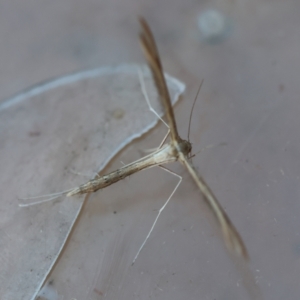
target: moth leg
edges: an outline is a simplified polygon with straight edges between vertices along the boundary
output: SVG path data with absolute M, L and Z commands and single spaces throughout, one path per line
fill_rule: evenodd
M 142 93 L 146 101 L 150 111 L 155 114 L 155 116 L 163 122 L 168 129 L 168 131 L 166 135 L 163 139 L 161 143 L 157 149 L 160 149 L 164 144 L 166 140 L 170 133 L 170 130 L 168 125 L 160 116 L 154 109 L 151 104 L 146 90 L 145 83 L 142 73 L 140 68 L 137 68 L 139 79 L 140 84 Z
M 150 230 L 142 244 L 139 249 L 136 255 L 133 260 L 132 265 L 134 264 L 140 253 L 144 247 L 151 234 L 152 233 L 160 215 L 167 205 L 175 192 L 179 186 L 182 180 L 182 177 L 179 175 L 163 166 L 159 165 L 160 168 L 171 174 L 172 174 L 178 178 L 179 178 L 179 180 L 177 184 L 167 200 L 164 204 L 160 209 Z

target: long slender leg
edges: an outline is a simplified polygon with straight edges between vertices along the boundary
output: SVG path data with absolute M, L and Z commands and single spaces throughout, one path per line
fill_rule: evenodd
M 168 129 L 168 131 L 166 135 L 157 149 L 160 149 L 164 144 L 166 140 L 170 133 L 170 130 L 168 125 L 160 116 L 154 109 L 151 104 L 146 90 L 145 83 L 142 73 L 140 68 L 137 68 L 139 79 L 139 81 L 141 86 L 141 90 L 144 97 L 146 101 L 150 111 L 156 115 L 165 125 Z
M 165 124 L 167 128 L 169 128 L 168 124 L 165 122 L 153 108 L 151 104 L 146 90 L 145 83 L 143 76 L 143 75 L 140 68 L 137 68 L 139 79 L 140 84 L 141 86 L 141 90 L 146 101 L 151 112 L 152 112 Z
M 69 192 L 73 190 L 74 189 L 69 189 L 61 192 L 49 194 L 37 196 L 30 197 L 24 198 L 19 198 L 19 200 L 26 201 L 26 200 L 35 199 L 47 198 L 48 199 L 40 200 L 35 202 L 25 203 L 19 203 L 19 207 L 27 207 L 43 203 L 47 202 L 52 201 L 59 198 L 60 197 L 65 195 Z
M 55 193 L 42 195 L 30 197 L 22 198 L 20 198 L 18 199 L 23 201 L 37 199 L 47 198 L 47 199 L 36 201 L 28 203 L 19 203 L 19 207 L 28 207 L 44 203 L 52 201 L 57 199 L 60 197 L 64 196 L 74 189 L 74 188 L 63 191 Z M 74 174 L 82 176 L 91 177 L 90 175 L 83 174 L 75 171 L 72 169 L 69 170 L 69 171 Z M 95 173 L 94 177 L 98 177 L 100 176 L 96 173 Z
M 179 180 L 176 186 L 165 203 L 160 209 L 152 226 L 143 243 L 142 244 L 133 260 L 132 265 L 134 264 L 137 258 L 144 247 L 152 232 L 157 222 L 159 217 L 166 206 L 169 202 L 175 192 L 179 186 L 182 180 L 182 177 L 179 175 L 170 170 L 165 167 L 160 165 L 159 167 L 171 174 L 172 174 L 180 179 Z

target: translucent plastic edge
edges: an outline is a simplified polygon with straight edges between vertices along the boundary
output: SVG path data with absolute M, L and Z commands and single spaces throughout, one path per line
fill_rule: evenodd
M 119 66 L 108 66 L 67 75 L 45 83 L 38 84 L 29 89 L 28 89 L 14 97 L 8 99 L 0 105 L 0 111 L 7 109 L 29 98 L 40 94 L 48 90 L 79 81 L 85 79 L 94 77 L 105 74 L 114 73 L 118 71 L 124 71 L 136 73 L 137 68 L 142 68 L 145 72 L 145 68 L 149 70 L 146 65 L 128 64 L 124 64 Z M 98 172 L 104 169 L 116 155 L 120 152 L 129 144 L 136 139 L 141 137 L 150 130 L 158 123 L 159 119 L 156 119 L 146 127 L 126 139 L 117 147 L 113 150 L 111 154 L 99 167 Z M 66 243 L 69 238 L 70 233 L 71 233 L 79 215 L 81 212 L 84 201 L 83 201 L 80 206 L 66 235 L 61 247 L 52 262 L 47 273 L 46 273 L 31 299 L 31 300 L 35 300 L 41 290 L 45 284 L 57 261 L 65 247 Z M 171 99 L 173 105 L 177 102 L 186 89 L 186 85 L 182 82 L 166 73 L 164 73 L 167 83 L 170 82 L 178 87 L 178 92 L 174 94 L 174 98 Z M 160 113 L 161 117 L 164 113 Z

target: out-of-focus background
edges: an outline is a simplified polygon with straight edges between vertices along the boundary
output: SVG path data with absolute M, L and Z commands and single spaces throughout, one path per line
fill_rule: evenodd
M 266 299 L 299 299 L 300 220 L 299 189 L 300 172 L 299 155 L 300 144 L 299 133 L 300 58 L 299 19 L 300 5 L 298 1 L 267 0 L 253 1 L 240 0 L 208 1 L 146 1 L 116 0 L 57 1 L 1 0 L 0 5 L 0 100 L 2 104 L 9 98 L 32 86 L 66 74 L 102 66 L 145 62 L 138 44 L 138 15 L 144 16 L 153 30 L 165 70 L 187 84 L 187 92 L 175 109 L 180 134 L 186 138 L 191 104 L 201 80 L 205 80 L 192 119 L 191 139 L 194 152 L 204 149 L 192 161 L 206 179 L 244 239 L 251 257 L 250 267 Z M 107 254 L 100 263 L 96 258 L 88 264 L 99 264 L 97 275 L 87 290 L 82 290 L 81 299 L 247 299 L 241 281 L 241 275 L 236 271 L 223 246 L 207 210 L 201 203 L 202 198 L 183 169 L 177 165 L 171 168 L 184 177 L 183 181 L 135 265 L 130 267 L 131 261 L 148 230 L 157 211 L 176 184 L 176 180 L 158 169 L 143 172 L 95 196 L 109 198 L 114 205 L 111 216 L 122 218 L 122 210 L 130 214 L 130 226 L 124 231 L 116 229 L 113 244 L 105 245 Z M 125 150 L 122 157 L 115 161 L 114 167 L 120 167 L 120 160 L 128 162 L 139 158 L 141 149 L 152 148 L 159 144 L 165 128 L 160 125 L 145 138 Z M 71 274 L 64 274 L 49 283 L 53 291 L 61 291 L 46 299 L 70 299 L 75 297 L 72 293 Z M 132 207 L 142 202 L 155 204 L 139 211 Z M 2 242 L 7 243 L 11 237 L 5 236 L 6 228 L 1 227 Z M 81 265 L 75 270 L 88 272 L 88 268 Z M 82 255 L 82 264 L 88 259 Z M 14 261 L 6 263 L 13 268 Z M 13 135 L 10 146 L 14 148 Z M 99 227 L 99 240 L 101 246 L 101 235 Z M 145 221 L 148 211 L 151 216 Z M 132 249 L 131 238 L 135 238 Z M 105 251 L 100 247 L 94 251 Z M 130 199 L 128 207 L 125 199 Z

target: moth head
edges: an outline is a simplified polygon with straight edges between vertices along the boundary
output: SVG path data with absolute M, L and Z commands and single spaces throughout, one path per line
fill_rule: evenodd
M 190 153 L 192 149 L 192 145 L 189 141 L 185 140 L 181 140 L 179 144 L 179 151 L 183 153 L 184 155 L 188 156 Z

